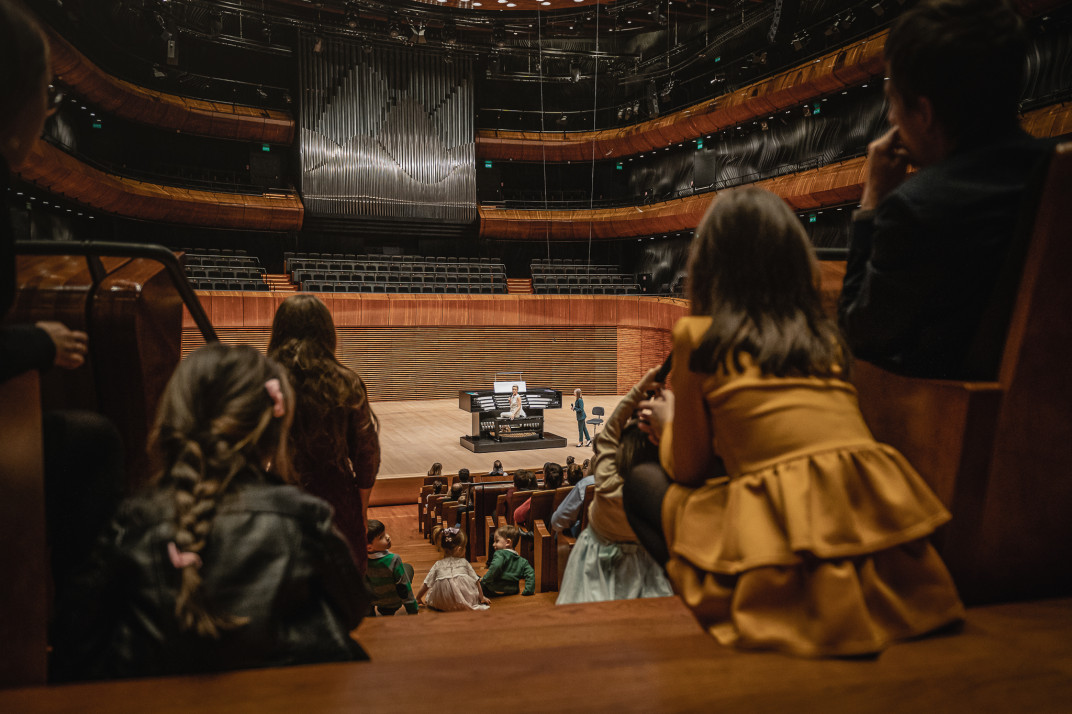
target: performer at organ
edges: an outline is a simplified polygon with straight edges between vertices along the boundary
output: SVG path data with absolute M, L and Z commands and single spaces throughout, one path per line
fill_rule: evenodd
M 512 419 L 525 418 L 527 415 L 523 409 L 521 397 L 518 390 L 518 386 L 516 384 L 512 386 L 512 391 L 509 402 L 509 411 L 501 412 L 501 417 Z

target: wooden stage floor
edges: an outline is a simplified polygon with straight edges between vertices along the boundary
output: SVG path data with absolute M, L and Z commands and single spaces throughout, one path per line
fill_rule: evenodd
M 572 393 L 563 394 L 564 408 L 545 411 L 545 430 L 567 438 L 568 448 L 524 450 L 479 454 L 469 451 L 459 443 L 460 437 L 471 432 L 471 415 L 459 409 L 457 399 L 373 402 L 372 407 L 379 420 L 382 461 L 378 479 L 424 476 L 433 462 L 443 463 L 444 473 L 452 474 L 465 467 L 475 472 L 488 472 L 497 457 L 508 472 L 521 468 L 540 468 L 548 461 L 564 464 L 568 455 L 574 455 L 579 463 L 592 455 L 592 447 L 576 447 L 577 431 L 576 420 L 568 405 L 572 402 Z M 593 407 L 604 406 L 608 417 L 620 401 L 620 396 L 586 396 L 585 406 L 590 419 Z M 589 425 L 589 433 L 593 434 L 593 427 Z

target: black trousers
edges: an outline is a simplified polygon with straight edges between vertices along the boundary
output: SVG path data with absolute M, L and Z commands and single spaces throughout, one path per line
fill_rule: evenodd
M 651 462 L 636 465 L 624 481 L 623 490 L 623 503 L 628 521 L 641 544 L 658 563 L 665 566 L 669 559 L 668 548 L 664 533 L 661 514 L 663 501 L 670 485 L 670 478 L 658 463 Z

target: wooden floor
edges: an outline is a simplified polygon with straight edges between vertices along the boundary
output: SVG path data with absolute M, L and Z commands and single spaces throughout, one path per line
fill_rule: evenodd
M 875 659 L 809 660 L 768 653 L 745 653 L 721 647 L 700 628 L 678 598 L 666 598 L 556 607 L 549 597 L 515 597 L 498 600 L 489 611 L 367 618 L 355 634 L 372 659 L 368 662 L 313 665 L 198 676 L 17 689 L 0 691 L 0 713 L 53 714 L 64 712 L 282 714 L 333 712 L 404 712 L 437 709 L 494 712 L 761 712 L 802 714 L 955 712 L 974 713 L 1072 712 L 1072 599 L 995 606 L 970 610 L 963 631 L 894 646 Z M 415 505 L 373 509 L 372 516 L 384 521 L 393 536 L 396 550 L 425 573 L 436 555 L 415 531 Z
M 507 471 L 523 468 L 539 468 L 548 461 L 564 464 L 567 456 L 572 454 L 580 462 L 592 455 L 592 447 L 577 447 L 577 429 L 575 416 L 568 406 L 572 401 L 572 394 L 563 394 L 564 408 L 545 411 L 545 430 L 567 438 L 567 448 L 504 452 L 497 454 L 476 454 L 459 445 L 460 437 L 471 433 L 471 415 L 459 409 L 457 399 L 414 401 L 375 402 L 372 407 L 379 420 L 382 460 L 379 479 L 426 475 L 431 464 L 437 461 L 443 464 L 445 473 L 455 474 L 462 467 L 479 473 L 489 471 L 495 459 L 500 459 Z M 586 409 L 590 417 L 594 406 L 604 406 L 608 416 L 621 400 L 618 396 L 584 396 Z

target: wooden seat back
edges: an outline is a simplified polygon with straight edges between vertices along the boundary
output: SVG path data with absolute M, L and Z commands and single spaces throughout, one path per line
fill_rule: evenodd
M 0 589 L 0 687 L 38 685 L 46 682 L 46 663 L 49 578 L 46 533 L 42 425 L 39 379 L 36 371 L 29 371 L 0 384 L 0 482 L 0 541 L 4 544 L 0 552 L 0 572 L 4 572 L 4 585 Z
M 557 490 L 540 490 L 532 493 L 528 519 L 525 521 L 524 527 L 531 532 L 534 528 L 534 525 L 539 522 L 547 523 L 550 519 L 553 512 L 553 506 Z
M 470 543 L 471 559 L 475 560 L 484 556 L 487 552 L 487 546 L 485 526 L 486 519 L 495 512 L 498 496 L 505 493 L 512 485 L 512 481 L 488 481 L 477 484 L 472 490 L 472 516 L 469 521 L 470 529 L 468 534 Z
M 89 334 L 87 363 L 76 371 L 52 370 L 42 378 L 42 409 L 80 408 L 97 411 L 111 419 L 125 439 L 127 470 L 131 491 L 149 479 L 146 446 L 160 396 L 179 361 L 183 304 L 164 267 L 151 259 L 101 258 L 98 263 L 103 274 L 95 281 L 85 257 L 30 255 L 18 257 L 17 296 L 9 317 L 15 322 L 30 323 L 42 320 L 56 320 Z
M 900 450 L 922 475 L 953 514 L 953 521 L 934 538 L 966 602 L 976 603 L 1072 594 L 1072 573 L 1067 566 L 1067 545 L 1072 539 L 1072 480 L 1064 477 L 1072 458 L 1072 442 L 1067 425 L 1072 424 L 1072 375 L 1065 365 L 1072 338 L 1072 283 L 1067 272 L 1072 263 L 1072 245 L 1068 233 L 1072 217 L 1072 144 L 1064 144 L 1055 152 L 1042 189 L 996 382 L 964 382 L 916 379 L 893 374 L 864 362 L 856 363 L 854 378 L 863 414 L 877 439 Z
M 552 506 L 552 513 L 557 509 L 573 489 L 573 486 L 564 486 L 555 490 L 555 494 Z

